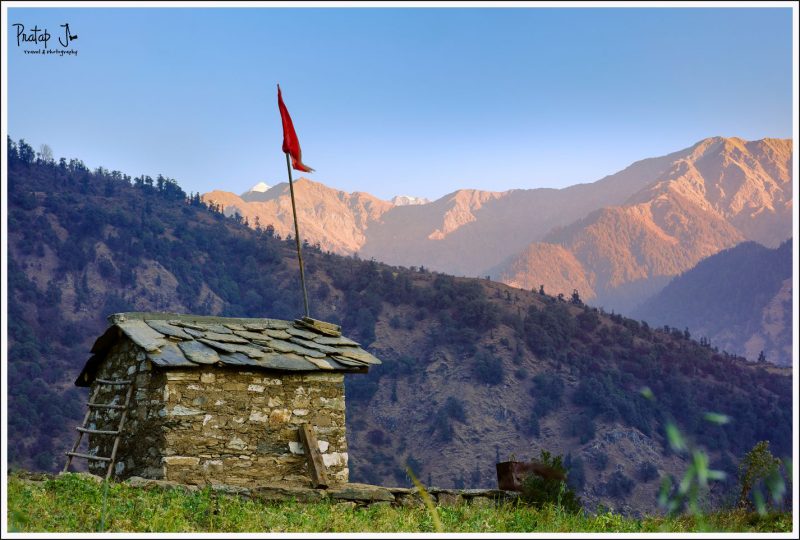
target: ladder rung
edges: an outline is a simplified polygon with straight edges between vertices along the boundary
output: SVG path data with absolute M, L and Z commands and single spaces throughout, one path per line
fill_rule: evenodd
M 81 432 L 93 434 L 108 435 L 115 435 L 119 434 L 119 430 L 102 430 L 92 429 L 81 427 L 76 427 L 77 430 Z
M 89 402 L 86 406 L 93 408 L 97 408 L 112 409 L 121 410 L 127 408 L 123 405 L 103 404 L 93 403 Z
M 107 462 L 112 460 L 108 457 L 96 456 L 75 452 L 66 452 L 65 454 L 70 456 L 84 458 L 91 460 L 99 461 L 103 461 Z
M 131 384 L 132 381 L 128 380 L 108 380 L 98 378 L 94 381 L 100 384 L 115 385 L 127 385 Z

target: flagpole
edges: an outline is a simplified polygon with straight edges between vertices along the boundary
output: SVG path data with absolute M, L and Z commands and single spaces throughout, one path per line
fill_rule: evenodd
M 301 285 L 302 286 L 305 316 L 310 318 L 309 309 L 308 298 L 304 274 L 304 266 L 301 251 L 301 247 L 296 208 L 293 185 L 290 157 L 289 153 L 285 152 L 290 189 L 290 193 L 292 206 L 295 232 L 296 247 L 299 264 Z

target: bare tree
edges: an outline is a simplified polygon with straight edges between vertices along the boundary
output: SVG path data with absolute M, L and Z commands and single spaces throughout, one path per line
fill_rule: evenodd
M 52 149 L 46 144 L 41 144 L 39 150 L 39 159 L 46 163 L 50 163 L 54 161 Z

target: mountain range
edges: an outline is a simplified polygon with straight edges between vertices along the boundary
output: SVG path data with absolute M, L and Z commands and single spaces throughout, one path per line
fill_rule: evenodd
M 512 286 L 569 296 L 576 290 L 584 301 L 618 312 L 631 313 L 676 276 L 691 269 L 701 260 L 747 240 L 773 248 L 792 236 L 792 140 L 784 139 L 745 140 L 737 138 L 712 137 L 668 155 L 642 160 L 595 182 L 558 189 L 524 189 L 501 192 L 460 190 L 423 205 L 397 205 L 362 192 L 344 193 L 303 177 L 296 182 L 296 189 L 301 235 L 311 243 L 338 254 L 356 254 L 395 265 L 427 268 L 463 276 L 487 276 Z M 241 197 L 220 190 L 205 194 L 203 199 L 221 204 L 226 215 L 241 214 L 251 226 L 272 225 L 281 236 L 294 234 L 287 185 L 279 184 L 265 192 Z
M 343 331 L 385 362 L 367 375 L 346 378 L 346 398 L 351 480 L 410 486 L 404 471 L 408 464 L 427 486 L 495 487 L 495 463 L 515 455 L 524 460 L 546 450 L 565 456 L 572 481 L 590 509 L 600 504 L 629 513 L 655 512 L 660 475 L 680 478 L 693 458 L 670 449 L 665 429 L 670 419 L 678 419 L 679 429 L 708 452 L 711 467 L 727 471 L 732 483 L 719 484 L 726 491 L 735 485 L 736 463 L 757 441 L 769 439 L 777 456 L 790 453 L 792 437 L 791 370 L 747 361 L 690 338 L 682 329 L 655 327 L 583 304 L 483 279 L 459 278 L 428 270 L 404 268 L 327 253 L 311 245 L 305 253 L 312 316 L 342 325 Z M 8 466 L 52 470 L 63 466 L 63 451 L 70 447 L 85 409 L 86 391 L 72 385 L 96 338 L 106 327 L 107 314 L 125 311 L 167 311 L 225 316 L 295 318 L 302 308 L 293 243 L 263 228 L 253 230 L 185 193 L 171 179 L 132 178 L 117 171 L 90 171 L 78 160 L 56 163 L 33 159 L 34 153 L 9 144 L 8 295 Z M 705 421 L 707 411 L 727 415 L 732 421 L 722 426 Z M 657 398 L 650 401 L 642 391 L 646 386 Z
M 460 190 L 423 205 L 397 205 L 362 192 L 344 193 L 303 177 L 295 183 L 301 234 L 311 243 L 338 254 L 354 254 L 401 266 L 423 266 L 455 275 L 492 277 L 515 287 L 536 288 L 543 284 L 549 292 L 569 294 L 576 288 L 584 299 L 609 309 L 630 311 L 663 287 L 671 278 L 691 268 L 702 259 L 748 239 L 773 248 L 791 236 L 792 190 L 791 173 L 792 145 L 790 139 L 763 139 L 758 141 L 713 137 L 671 154 L 639 161 L 619 172 L 589 184 L 581 184 L 561 189 L 523 189 L 503 192 Z M 244 197 L 216 190 L 202 197 L 223 205 L 226 215 L 241 214 L 251 226 L 271 224 L 280 235 L 291 235 L 293 230 L 287 184 L 280 184 L 262 193 L 248 192 Z

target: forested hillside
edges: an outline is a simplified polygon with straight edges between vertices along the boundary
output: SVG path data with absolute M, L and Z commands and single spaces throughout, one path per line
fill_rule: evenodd
M 665 421 L 673 418 L 686 435 L 711 451 L 712 466 L 734 473 L 737 461 L 759 440 L 769 439 L 776 455 L 789 455 L 792 441 L 790 371 L 748 362 L 697 342 L 683 329 L 656 328 L 584 305 L 579 298 L 556 298 L 484 280 L 456 278 L 418 268 L 402 268 L 325 253 L 306 244 L 305 254 L 312 316 L 343 325 L 343 331 L 385 361 L 366 376 L 347 378 L 347 411 L 351 480 L 390 484 L 408 483 L 402 468 L 409 463 L 422 480 L 442 486 L 494 486 L 494 462 L 511 457 L 530 458 L 543 448 L 565 455 L 572 469 L 571 478 L 589 504 L 603 503 L 634 511 L 654 508 L 659 475 L 681 475 L 688 457 L 670 452 L 664 436 Z M 108 314 L 121 311 L 167 311 L 246 317 L 296 318 L 302 312 L 292 238 L 279 238 L 268 223 L 254 231 L 183 191 L 173 178 L 130 177 L 117 171 L 89 170 L 78 160 L 49 161 L 37 156 L 28 144 L 9 142 L 9 301 L 9 464 L 50 471 L 59 467 L 82 414 L 86 393 L 72 384 Z M 722 426 L 705 421 L 706 412 L 726 414 L 732 421 Z M 650 387 L 656 400 L 645 399 L 641 388 Z

